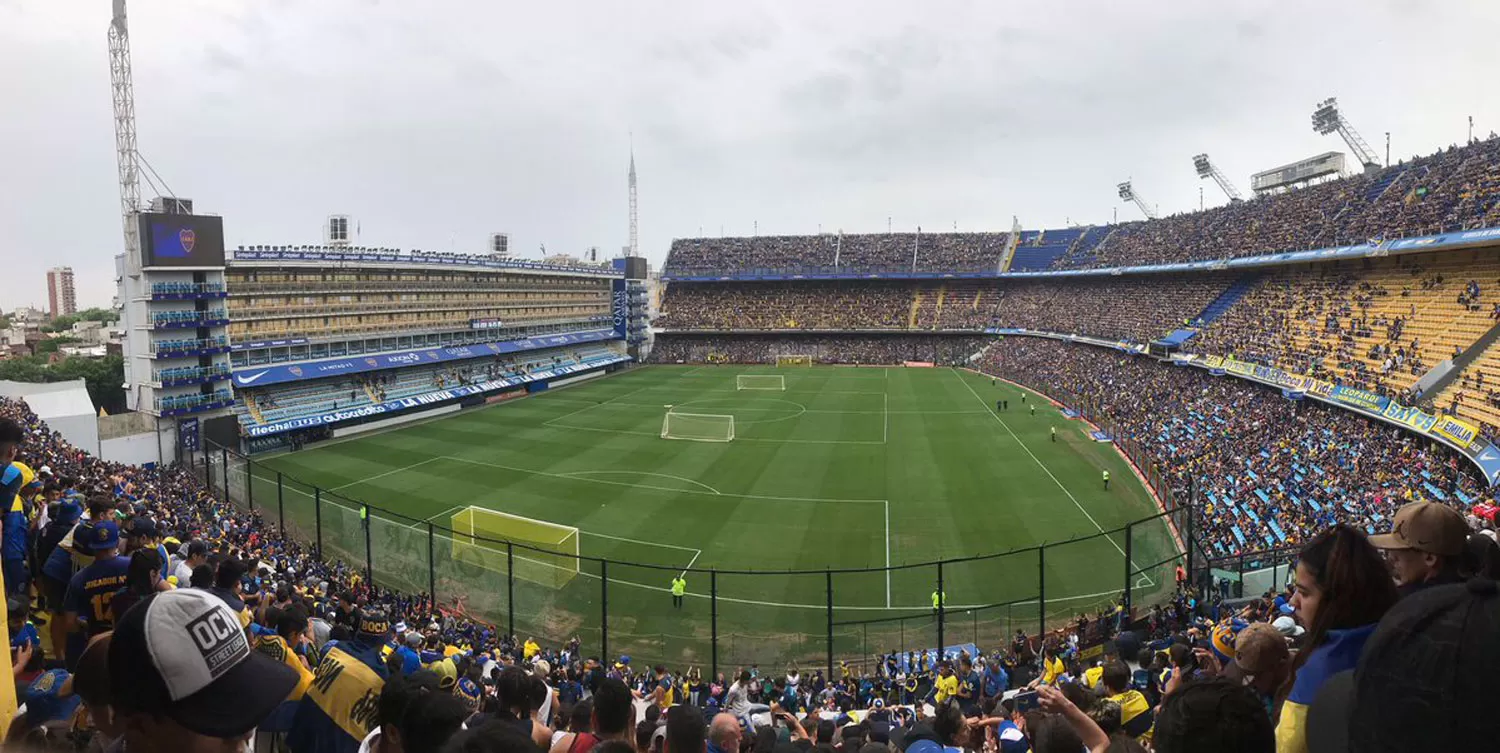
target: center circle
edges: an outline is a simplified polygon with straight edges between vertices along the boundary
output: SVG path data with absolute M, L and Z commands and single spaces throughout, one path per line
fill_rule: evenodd
M 669 412 L 680 413 L 712 413 L 733 415 L 736 424 L 753 424 L 777 422 L 798 417 L 806 413 L 807 408 L 799 403 L 782 399 L 761 399 L 748 404 L 744 400 L 721 398 L 707 398 L 691 400 L 673 405 Z

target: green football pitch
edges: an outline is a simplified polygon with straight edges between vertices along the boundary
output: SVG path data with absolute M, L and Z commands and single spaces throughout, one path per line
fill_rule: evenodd
M 607 637 L 609 653 L 707 666 L 715 633 L 721 670 L 751 663 L 816 662 L 825 657 L 831 621 L 836 654 L 851 661 L 887 650 L 935 647 L 938 627 L 930 604 L 942 561 L 993 555 L 942 564 L 945 643 L 995 647 L 1020 628 L 1035 633 L 1044 613 L 1051 628 L 1117 599 L 1128 581 L 1137 602 L 1168 592 L 1179 551 L 1163 517 L 1120 530 L 1160 512 L 1118 452 L 1036 395 L 972 372 L 946 368 L 650 366 L 490 406 L 253 462 L 250 493 L 260 509 L 282 509 L 286 524 L 309 538 L 321 528 L 324 551 L 359 566 L 365 562 L 367 536 L 376 583 L 421 592 L 434 587 L 440 600 L 547 642 L 579 636 L 591 654 Z M 581 561 L 558 578 L 535 578 L 536 563 L 556 559 L 516 547 L 507 561 L 498 542 L 482 559 L 467 555 L 446 530 L 473 507 L 576 528 Z M 726 443 L 662 439 L 667 412 L 734 416 L 734 438 Z M 684 572 L 688 593 L 680 609 L 671 603 L 670 582 Z M 754 385 L 771 389 L 738 389 L 738 375 L 777 375 Z M 517 536 L 545 538 L 554 528 L 514 527 Z M 356 509 L 360 502 L 372 508 L 367 532 Z M 1107 468 L 1114 481 L 1106 491 L 1100 477 Z

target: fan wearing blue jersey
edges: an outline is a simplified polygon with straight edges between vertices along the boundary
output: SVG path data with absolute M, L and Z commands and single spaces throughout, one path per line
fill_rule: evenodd
M 113 623 L 110 607 L 114 594 L 124 587 L 129 566 L 129 559 L 119 555 L 119 529 L 113 521 L 104 520 L 82 525 L 75 534 L 75 547 L 89 551 L 94 561 L 74 575 L 70 581 L 64 600 L 64 621 L 68 633 L 81 633 L 90 636 L 112 629 Z

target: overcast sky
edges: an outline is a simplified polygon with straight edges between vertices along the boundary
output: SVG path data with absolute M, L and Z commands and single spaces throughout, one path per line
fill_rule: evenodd
M 796 232 L 901 230 L 1006 230 L 1014 214 L 1029 229 L 1139 217 L 1116 198 L 1114 185 L 1127 178 L 1165 214 L 1225 200 L 1216 187 L 1195 177 L 1190 156 L 1203 151 L 1245 192 L 1250 173 L 1345 146 L 1310 130 L 1313 104 L 1330 95 L 1382 156 L 1388 130 L 1395 160 L 1463 141 L 1471 114 L 1478 136 L 1500 128 L 1494 77 L 1500 69 L 1500 3 L 1493 0 L 1311 2 L 893 2 L 881 0 L 798 2 L 487 2 L 360 0 L 130 0 L 139 149 L 173 191 L 224 217 L 227 244 L 316 243 L 326 214 L 356 217 L 364 245 L 479 252 L 490 232 L 505 231 L 519 253 L 616 251 L 629 240 L 626 173 L 631 132 L 639 172 L 640 249 L 658 265 L 674 236 Z M 107 305 L 114 291 L 112 258 L 122 247 L 107 54 L 108 0 L 0 0 L 0 256 L 6 271 L 0 309 L 45 302 L 44 269 L 67 263 L 77 272 L 80 305 Z

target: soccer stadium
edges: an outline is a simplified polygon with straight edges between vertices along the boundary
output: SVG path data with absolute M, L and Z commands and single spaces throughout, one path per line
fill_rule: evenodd
M 619 182 L 628 189 L 629 241 L 619 253 L 520 253 L 507 233 L 490 233 L 480 252 L 366 245 L 360 217 L 324 214 L 318 236 L 290 244 L 249 237 L 232 206 L 223 217 L 171 192 L 136 151 L 128 21 L 116 0 L 109 34 L 124 243 L 114 262 L 128 417 L 101 415 L 91 440 L 55 419 L 44 396 L 0 397 L 0 482 L 13 498 L 0 538 L 15 686 L 0 696 L 8 748 L 45 750 L 546 751 L 553 753 L 854 753 L 1478 750 L 1494 746 L 1493 690 L 1478 683 L 1498 666 L 1500 471 L 1500 136 L 1476 137 L 1395 162 L 1374 152 L 1333 98 L 1316 103 L 1313 131 L 1344 148 L 1253 174 L 1248 197 L 1204 153 L 1192 157 L 1198 178 L 1219 186 L 1227 202 L 1163 214 L 1128 180 L 1115 186 L 1125 220 L 1029 224 L 996 216 L 986 229 L 861 228 L 767 233 L 748 215 L 749 235 L 674 228 L 658 247 L 640 244 L 635 141 Z M 402 219 L 367 215 L 373 238 Z

